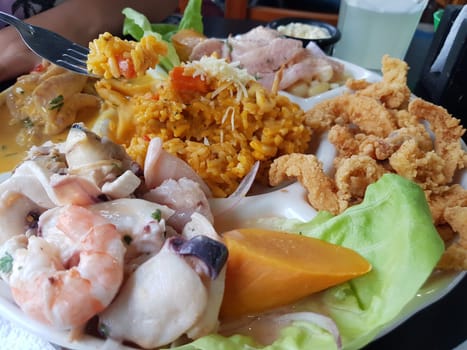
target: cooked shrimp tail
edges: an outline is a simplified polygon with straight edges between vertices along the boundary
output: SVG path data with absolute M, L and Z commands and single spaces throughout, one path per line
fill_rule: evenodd
M 125 249 L 120 236 L 115 227 L 102 217 L 83 207 L 73 206 L 68 206 L 56 211 L 57 215 L 55 230 L 59 230 L 70 243 L 74 253 L 67 261 L 63 261 L 60 254 L 60 248 L 53 242 L 49 242 L 46 238 L 33 236 L 29 240 L 27 248 L 19 249 L 15 252 L 13 259 L 13 267 L 10 279 L 10 284 L 14 300 L 24 312 L 34 319 L 59 329 L 68 329 L 81 327 L 91 318 L 108 306 L 115 296 L 122 282 L 123 276 L 123 261 Z

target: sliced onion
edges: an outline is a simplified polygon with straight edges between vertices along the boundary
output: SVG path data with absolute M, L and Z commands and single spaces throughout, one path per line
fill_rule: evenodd
M 295 312 L 276 317 L 278 323 L 286 322 L 303 321 L 312 323 L 329 332 L 333 337 L 339 350 L 342 348 L 342 343 L 339 331 L 337 326 L 335 322 L 330 318 L 321 314 L 316 313 L 312 312 Z
M 321 314 L 306 311 L 300 312 L 289 312 L 283 310 L 275 312 L 252 317 L 252 315 L 222 324 L 218 332 L 225 336 L 232 336 L 236 334 L 240 334 L 251 337 L 263 345 L 270 345 L 275 341 L 283 328 L 290 326 L 293 322 L 300 321 L 311 323 L 330 333 L 333 337 L 338 349 L 342 349 L 342 342 L 338 328 L 334 321 L 330 318 Z
M 258 160 L 252 167 L 248 173 L 242 180 L 237 188 L 229 197 L 225 198 L 209 198 L 209 202 L 213 216 L 215 218 L 226 213 L 237 205 L 243 197 L 245 197 L 252 186 L 259 168 L 260 163 Z
M 183 177 L 190 179 L 198 183 L 208 198 L 212 196 L 210 189 L 207 185 L 188 163 L 164 150 L 162 147 L 162 140 L 157 137 L 150 140 L 148 147 L 145 160 L 144 171 L 144 176 L 147 187 L 150 189 L 157 187 L 166 179 L 173 179 L 177 180 Z

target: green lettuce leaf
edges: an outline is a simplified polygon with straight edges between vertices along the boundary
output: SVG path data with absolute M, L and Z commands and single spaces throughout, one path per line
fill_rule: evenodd
M 128 35 L 139 41 L 147 33 L 153 33 L 152 27 L 149 21 L 146 16 L 131 8 L 124 8 L 121 13 L 126 17 L 124 18 L 123 33 L 124 35 Z M 154 34 L 159 40 L 162 37 L 156 32 Z
M 125 16 L 123 28 L 123 34 L 132 36 L 134 39 L 139 40 L 143 37 L 149 35 L 153 35 L 160 41 L 164 40 L 167 45 L 168 52 L 166 56 L 160 57 L 159 62 L 159 66 L 163 68 L 165 72 L 169 72 L 174 66 L 178 66 L 180 64 L 180 60 L 173 45 L 170 40 L 165 40 L 160 33 L 153 30 L 153 27 L 149 21 L 144 15 L 133 9 L 129 8 L 125 8 L 121 11 Z
M 293 326 L 287 327 L 282 330 L 277 340 L 272 344 L 267 346 L 263 346 L 255 343 L 250 337 L 239 335 L 232 336 L 228 338 L 223 337 L 219 335 L 211 335 L 203 337 L 189 344 L 174 349 L 179 350 L 242 350 L 246 349 L 251 350 L 259 349 L 264 350 L 310 350 L 315 349 L 336 350 L 337 346 L 332 336 L 327 332 L 312 324 L 304 322 L 295 322 Z
M 397 175 L 387 174 L 368 187 L 363 202 L 336 216 L 323 212 L 310 222 L 304 223 L 294 220 L 279 219 L 259 221 L 259 226 L 282 230 L 318 238 L 353 249 L 367 259 L 372 265 L 372 271 L 365 275 L 307 298 L 296 305 L 296 309 L 325 313 L 335 321 L 340 331 L 344 349 L 358 349 L 370 342 L 389 323 L 396 318 L 403 308 L 417 293 L 432 272 L 444 250 L 444 244 L 433 225 L 430 211 L 423 192 L 419 186 Z M 264 347 L 256 345 L 250 338 L 243 336 L 224 338 L 218 335 L 212 335 L 201 338 L 177 350 L 220 350 L 254 349 L 276 350 L 335 349 L 335 345 L 331 336 L 324 331 L 318 332 L 315 326 L 295 323 L 284 330 L 274 344 Z
M 190 0 L 187 5 L 185 9 L 181 20 L 178 26 L 178 30 L 187 29 L 191 29 L 196 31 L 202 34 L 204 30 L 202 19 L 202 0 Z
M 125 17 L 123 28 L 123 34 L 128 35 L 139 41 L 144 36 L 149 35 L 153 35 L 159 40 L 164 40 L 167 45 L 168 51 L 167 55 L 160 58 L 159 66 L 167 73 L 174 67 L 180 65 L 180 60 L 171 41 L 171 37 L 178 31 L 184 29 L 191 29 L 203 34 L 203 26 L 201 10 L 202 10 L 202 0 L 190 0 L 186 7 L 181 20 L 178 25 L 166 23 L 159 23 L 151 24 L 145 15 L 131 8 L 125 8 L 122 12 Z

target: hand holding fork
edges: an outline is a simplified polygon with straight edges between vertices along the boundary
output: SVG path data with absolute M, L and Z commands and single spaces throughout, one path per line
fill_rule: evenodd
M 57 65 L 80 74 L 92 76 L 88 71 L 86 65 L 87 56 L 89 52 L 88 49 L 65 38 L 56 33 L 40 27 L 29 24 L 9 14 L 0 11 L 0 20 L 7 23 L 16 28 L 26 45 L 35 53 L 45 59 Z

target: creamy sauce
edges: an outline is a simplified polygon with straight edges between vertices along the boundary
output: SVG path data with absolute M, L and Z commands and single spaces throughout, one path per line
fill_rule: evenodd
M 0 106 L 0 122 L 2 126 L 0 129 L 0 173 L 10 171 L 23 159 L 26 153 L 26 147 L 18 145 L 16 141 L 16 137 L 19 132 L 21 128 L 19 124 L 14 126 L 9 125 L 10 115 L 7 106 L 4 104 Z
M 312 25 L 297 22 L 293 22 L 286 25 L 281 25 L 276 30 L 285 35 L 298 38 L 307 39 L 320 39 L 329 38 L 332 36 L 326 28 L 320 26 Z
M 1 124 L 0 133 L 0 173 L 12 171 L 24 158 L 32 145 L 19 145 L 16 140 L 16 138 L 21 128 L 20 124 L 12 126 L 9 123 L 11 117 L 6 104 L 0 104 L 0 126 Z M 78 113 L 77 121 L 81 121 L 88 125 L 92 125 L 98 114 L 97 110 L 84 109 Z M 65 131 L 50 138 L 54 142 L 59 142 L 64 141 L 68 132 L 68 128 Z

